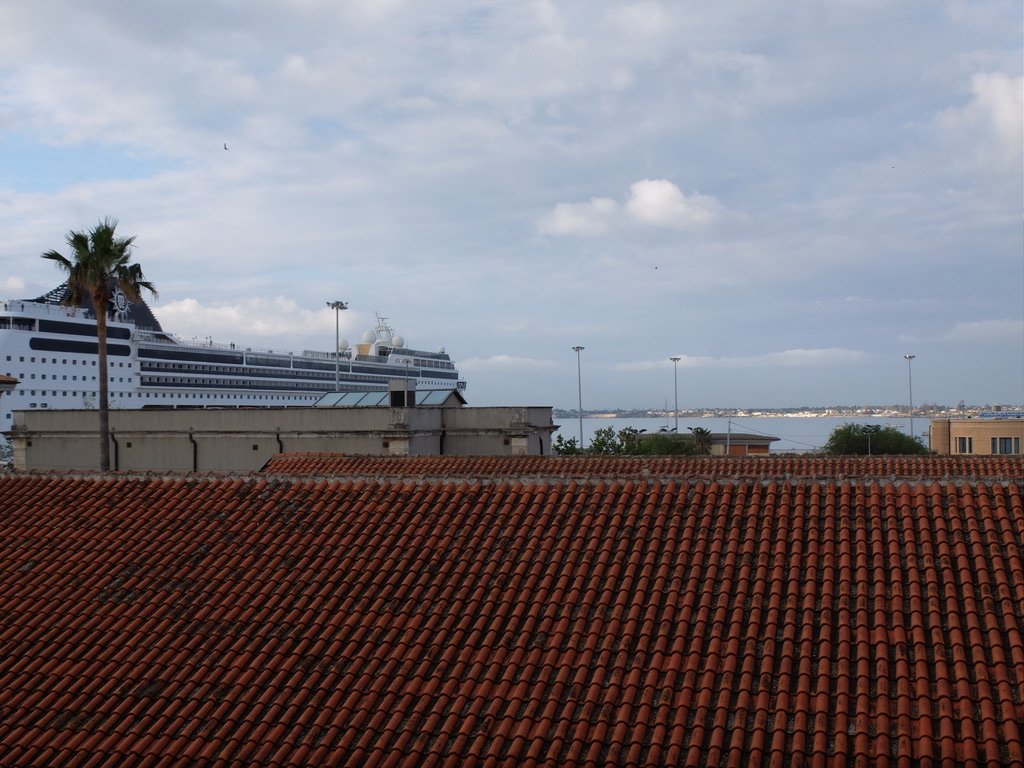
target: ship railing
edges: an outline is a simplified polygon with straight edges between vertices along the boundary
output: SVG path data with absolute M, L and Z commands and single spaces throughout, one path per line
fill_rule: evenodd
M 30 314 L 34 317 L 49 317 L 93 319 L 94 315 L 91 310 L 73 306 L 46 304 L 32 301 L 10 300 L 0 301 L 0 311 Z
M 322 360 L 333 361 L 337 358 L 344 360 L 349 360 L 352 354 L 348 351 L 343 351 L 338 354 L 322 351 L 304 350 L 301 355 L 302 357 Z
M 276 352 L 271 349 L 247 346 L 241 347 L 233 342 L 227 343 L 217 342 L 208 337 L 204 338 L 193 337 L 189 339 L 185 339 L 174 334 L 166 332 L 145 331 L 137 330 L 134 339 L 148 343 L 161 344 L 172 346 L 180 346 L 201 347 L 205 348 L 273 355 L 284 357 L 292 357 L 291 353 Z

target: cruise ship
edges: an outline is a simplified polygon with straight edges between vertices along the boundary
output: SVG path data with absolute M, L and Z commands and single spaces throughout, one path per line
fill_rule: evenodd
M 124 294 L 115 290 L 108 316 L 107 339 L 110 405 L 111 409 L 310 406 L 330 391 L 386 391 L 390 379 L 406 380 L 409 389 L 465 389 L 466 383 L 443 348 L 435 352 L 411 349 L 378 312 L 376 325 L 355 346 L 340 341 L 338 352 L 283 352 L 201 340 L 183 340 L 163 330 L 145 301 L 130 302 Z M 14 410 L 96 408 L 98 399 L 98 347 L 95 317 L 90 307 L 64 305 L 68 290 L 66 283 L 35 299 L 0 301 L 0 373 L 18 380 L 12 392 L 0 394 L 0 433 L 10 430 Z

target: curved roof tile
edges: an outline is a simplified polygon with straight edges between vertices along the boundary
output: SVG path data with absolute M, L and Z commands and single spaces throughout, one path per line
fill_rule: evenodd
M 260 478 L 0 475 L 0 686 L 0 765 L 181 760 L 272 765 L 468 763 L 675 765 L 698 759 L 709 765 L 898 763 L 1023 765 L 1020 722 L 1024 719 L 1024 516 L 1020 464 L 787 462 L 781 475 L 762 464 L 606 459 L 591 463 L 552 458 L 399 461 L 319 458 L 286 477 L 283 457 Z

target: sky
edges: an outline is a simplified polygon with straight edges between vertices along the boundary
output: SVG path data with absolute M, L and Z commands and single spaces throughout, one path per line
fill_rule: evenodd
M 713 3 L 606 0 L 186 0 L 151 4 L 130 0 L 0 0 L 0 298 L 29 298 L 56 286 L 62 277 L 40 253 L 66 249 L 65 236 L 111 216 L 135 242 L 134 257 L 160 293 L 148 302 L 165 329 L 179 335 L 281 350 L 330 349 L 335 341 L 334 299 L 349 302 L 340 319 L 342 337 L 356 342 L 380 311 L 414 348 L 448 350 L 467 380 L 469 405 L 540 405 L 593 408 L 781 407 L 906 403 L 1024 404 L 1024 47 L 1021 3 L 1004 0 L 720 0 Z

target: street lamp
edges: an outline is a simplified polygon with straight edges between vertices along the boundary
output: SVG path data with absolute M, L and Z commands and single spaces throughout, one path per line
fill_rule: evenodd
M 916 356 L 912 354 L 905 354 L 904 357 L 907 361 L 908 367 L 908 384 L 909 406 L 910 432 L 910 436 L 914 438 L 914 432 L 912 382 L 911 362 Z
M 678 435 L 678 363 L 682 357 L 676 356 L 668 358 L 673 362 L 674 368 L 674 430 Z
M 581 359 L 580 354 L 586 347 L 578 345 L 571 348 L 577 353 L 578 385 L 578 405 L 580 450 L 582 451 L 583 447 L 583 426 L 582 403 L 581 374 Z
M 336 318 L 336 334 L 335 353 L 334 351 L 336 365 L 335 378 L 335 392 L 339 391 L 340 387 L 340 311 L 348 308 L 346 303 L 338 300 L 331 302 L 326 302 L 328 307 L 335 310 Z
M 881 425 L 856 425 L 854 431 L 867 437 L 867 455 L 872 456 L 871 439 L 872 435 L 877 434 L 881 429 Z

